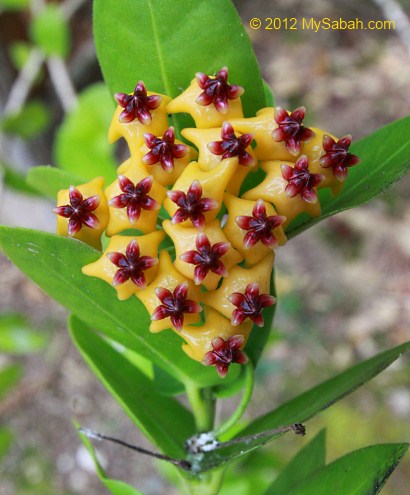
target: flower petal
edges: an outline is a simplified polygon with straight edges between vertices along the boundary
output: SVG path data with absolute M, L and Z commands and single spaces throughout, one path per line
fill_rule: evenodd
M 120 285 L 121 285 L 129 280 L 129 276 L 126 270 L 122 269 L 118 269 L 113 278 L 112 284 L 114 287 Z
M 74 214 L 70 217 L 68 225 L 68 234 L 69 236 L 73 236 L 80 231 L 82 227 L 82 223 L 78 215 Z

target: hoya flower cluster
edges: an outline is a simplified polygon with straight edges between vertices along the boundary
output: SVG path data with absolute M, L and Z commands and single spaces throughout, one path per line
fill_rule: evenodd
M 298 215 L 305 213 L 313 217 L 320 215 L 318 188 L 329 187 L 334 195 L 340 191 L 349 168 L 360 160 L 349 152 L 351 135 L 338 139 L 320 130 L 304 126 L 305 109 L 301 107 L 292 112 L 279 108 L 263 108 L 253 118 L 243 118 L 241 99 L 244 89 L 228 83 L 228 69 L 222 68 L 214 77 L 199 73 L 188 88 L 176 98 L 150 93 L 140 80 L 132 94 L 115 94 L 118 104 L 109 131 L 110 142 L 126 138 L 131 156 L 118 168 L 118 179 L 103 190 L 103 178 L 59 192 L 57 209 L 58 233 L 75 237 L 101 250 L 101 236 L 104 231 L 110 242 L 99 260 L 82 268 L 84 274 L 102 279 L 112 285 L 120 300 L 135 296 L 143 303 L 151 318 L 150 332 L 174 331 L 184 340 L 183 350 L 192 358 L 206 365 L 215 365 L 220 376 L 225 376 L 231 363 L 244 364 L 247 359 L 243 351 L 252 327 L 264 325 L 264 310 L 276 302 L 270 294 L 270 283 L 276 248 L 286 243 L 285 228 Z M 189 145 L 175 139 L 174 128 L 169 125 L 168 114 L 187 112 L 194 119 L 196 127 L 183 129 L 181 133 Z M 243 187 L 246 176 L 262 169 L 262 180 L 248 191 Z

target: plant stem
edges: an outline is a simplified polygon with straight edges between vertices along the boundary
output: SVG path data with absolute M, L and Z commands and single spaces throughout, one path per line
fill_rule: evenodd
M 215 402 L 211 388 L 206 388 L 202 389 L 197 387 L 194 385 L 187 385 L 186 390 L 187 396 L 192 408 L 195 419 L 196 427 L 197 432 L 204 432 L 211 431 L 214 425 L 215 409 Z
M 210 472 L 204 474 L 196 478 L 186 479 L 184 481 L 187 495 L 217 495 L 219 492 L 222 483 L 226 468 L 224 467 L 217 470 Z
M 246 409 L 249 403 L 252 394 L 254 383 L 254 370 L 253 366 L 250 361 L 246 366 L 244 371 L 245 373 L 245 383 L 243 392 L 241 400 L 237 408 L 233 414 L 223 423 L 215 430 L 215 435 L 219 438 L 223 434 L 225 434 L 225 438 L 229 438 L 229 432 L 236 424 L 242 416 Z

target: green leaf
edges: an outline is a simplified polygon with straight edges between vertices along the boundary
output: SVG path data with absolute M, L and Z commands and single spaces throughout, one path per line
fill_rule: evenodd
M 6 455 L 9 450 L 14 439 L 12 432 L 9 429 L 5 428 L 0 428 L 0 460 Z
M 15 170 L 10 166 L 0 162 L 0 174 L 5 185 L 10 188 L 15 190 L 15 191 L 34 196 L 39 194 L 36 190 L 27 184 L 25 176 L 19 172 Z
M 325 443 L 326 439 L 326 435 L 325 430 L 321 430 L 291 461 L 283 470 L 275 480 L 269 487 L 264 495 L 288 495 L 291 489 L 303 483 L 306 478 L 325 465 L 326 459 L 326 447 Z
M 237 438 L 247 437 L 246 439 L 233 445 L 205 453 L 198 464 L 198 471 L 205 471 L 230 460 L 244 455 L 251 451 L 264 445 L 283 433 L 269 433 L 269 430 L 288 425 L 305 422 L 358 388 L 382 371 L 398 358 L 403 353 L 410 350 L 410 341 L 397 347 L 384 352 L 345 371 L 284 404 L 277 409 L 258 418 L 238 433 Z M 266 431 L 265 436 L 248 437 Z
M 30 0 L 0 0 L 0 9 L 3 9 L 7 11 L 16 11 L 23 10 L 29 6 Z
M 34 138 L 44 131 L 49 124 L 51 119 L 50 111 L 44 104 L 38 101 L 30 101 L 18 113 L 14 113 L 7 116 L 0 122 L 0 128 L 3 132 L 19 136 L 26 140 Z
M 17 70 L 21 70 L 24 66 L 29 58 L 30 52 L 32 48 L 29 43 L 21 41 L 17 41 L 10 44 L 9 51 L 9 55 L 14 65 Z M 1 6 L 1 0 L 0 3 Z
M 350 169 L 341 194 L 336 197 L 332 197 L 328 190 L 320 190 L 319 196 L 322 207 L 322 213 L 320 217 L 313 219 L 306 217 L 296 218 L 289 226 L 286 233 L 288 238 L 293 237 L 322 220 L 337 213 L 363 204 L 385 191 L 409 171 L 410 167 L 410 141 L 408 137 L 410 133 L 410 117 L 406 117 L 383 127 L 364 139 L 352 144 L 351 152 L 361 157 L 361 163 Z
M 89 366 L 110 393 L 119 403 L 127 414 L 149 439 L 168 455 L 181 458 L 184 454 L 183 446 L 186 439 L 193 435 L 195 429 L 193 415 L 176 400 L 159 395 L 155 389 L 155 385 L 137 368 L 120 353 L 116 351 L 101 337 L 73 316 L 70 320 L 70 330 L 72 339 Z
M 246 91 L 242 98 L 245 115 L 251 116 L 264 105 L 264 93 L 259 68 L 250 41 L 239 17 L 230 0 L 210 0 L 203 2 L 188 0 L 141 0 L 137 3 L 133 0 L 94 0 L 94 28 L 97 53 L 104 77 L 112 93 L 132 91 L 137 81 L 142 79 L 149 90 L 164 93 L 171 97 L 175 97 L 188 86 L 198 70 L 211 75 L 226 65 L 229 69 L 229 81 L 244 87 Z
M 70 185 L 76 186 L 88 181 L 84 178 L 76 176 L 69 172 L 61 170 L 51 166 L 37 166 L 30 169 L 27 176 L 27 184 L 38 192 L 56 202 L 58 192 L 62 189 L 68 189 Z
M 43 50 L 46 56 L 58 56 L 64 58 L 68 55 L 70 44 L 70 35 L 68 25 L 59 6 L 55 4 L 48 4 L 34 17 L 30 25 L 31 37 L 34 43 Z
M 378 494 L 387 480 L 408 450 L 409 444 L 403 443 L 401 444 L 385 444 L 375 445 L 352 452 L 340 458 L 318 471 L 293 490 L 286 492 L 286 495 L 328 495 L 330 487 L 332 495 L 374 495 Z
M 95 451 L 93 446 L 88 438 L 83 433 L 79 432 L 79 436 L 82 442 L 91 456 L 94 462 L 97 474 L 101 481 L 110 492 L 114 495 L 143 495 L 142 493 L 133 487 L 121 481 L 108 478 L 104 470 L 99 462 Z M 77 430 L 79 425 L 75 423 Z
M 205 367 L 186 356 L 181 349 L 182 341 L 174 332 L 164 331 L 158 334 L 153 334 L 148 331 L 150 321 L 149 316 L 141 302 L 134 297 L 124 301 L 119 301 L 112 287 L 98 278 L 84 276 L 81 271 L 82 266 L 93 262 L 101 256 L 100 252 L 77 240 L 27 229 L 4 227 L 0 227 L 0 243 L 6 255 L 29 277 L 58 302 L 66 307 L 87 324 L 103 332 L 109 337 L 149 359 L 183 382 L 205 387 L 223 383 L 213 368 Z M 236 378 L 239 370 L 235 373 L 223 380 L 228 383 Z
M 17 385 L 20 380 L 22 376 L 22 370 L 23 372 L 21 365 L 14 364 L 6 367 L 0 370 L 0 402 L 4 398 L 9 391 L 16 385 Z
M 269 85 L 264 79 L 263 81 L 263 85 L 265 97 L 265 106 L 270 107 L 274 107 L 274 98 L 272 90 Z
M 393 362 L 399 358 L 401 354 L 410 350 L 410 342 L 409 342 L 381 353 L 343 372 L 284 404 L 277 409 L 264 415 L 256 419 L 241 432 L 241 435 L 247 435 L 281 426 L 296 423 L 300 423 L 306 421 L 363 385 L 386 368 Z
M 54 150 L 55 161 L 59 167 L 88 180 L 101 175 L 106 177 L 109 183 L 116 179 L 116 165 L 113 146 L 108 143 L 107 134 L 114 108 L 113 100 L 104 84 L 100 83 L 89 87 L 80 94 L 76 107 L 65 118 L 57 133 Z
M 33 330 L 25 318 L 18 314 L 5 314 L 0 316 L 0 353 L 17 354 L 24 354 L 36 352 L 44 347 L 47 341 L 44 335 Z
M 167 372 L 162 368 L 155 366 L 154 369 L 154 384 L 157 391 L 161 394 L 166 396 L 170 396 L 179 395 L 185 392 L 184 384 L 179 381 Z

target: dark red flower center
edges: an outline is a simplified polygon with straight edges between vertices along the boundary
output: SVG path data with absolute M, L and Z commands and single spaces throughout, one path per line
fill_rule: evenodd
M 205 355 L 201 363 L 207 366 L 215 365 L 218 373 L 222 378 L 225 377 L 229 369 L 231 363 L 245 364 L 248 360 L 245 354 L 240 350 L 244 343 L 244 339 L 243 335 L 235 335 L 225 340 L 221 337 L 216 337 L 211 343 L 213 349 L 205 354 Z
M 122 175 L 118 175 L 118 181 L 122 194 L 116 196 L 109 201 L 110 205 L 116 208 L 127 208 L 127 216 L 131 223 L 137 222 L 140 216 L 142 209 L 149 210 L 156 210 L 160 208 L 159 203 L 148 195 L 148 193 L 151 189 L 153 184 L 153 178 L 150 176 L 145 178 L 138 183 L 135 184 L 126 177 Z
M 196 80 L 199 86 L 203 91 L 198 97 L 196 101 L 200 106 L 209 106 L 212 102 L 219 113 L 227 113 L 228 109 L 228 99 L 235 99 L 239 97 L 244 93 L 244 89 L 237 85 L 231 85 L 227 83 L 228 75 L 228 71 L 227 67 L 223 67 L 216 75 L 213 79 L 206 74 L 198 72 L 196 75 Z
M 235 292 L 229 295 L 229 299 L 232 304 L 238 308 L 233 311 L 231 322 L 235 326 L 242 324 L 247 318 L 251 319 L 257 326 L 262 327 L 264 324 L 264 320 L 262 314 L 263 309 L 273 305 L 276 301 L 274 297 L 268 294 L 259 294 L 259 285 L 256 283 L 251 283 L 246 286 L 244 293 Z
M 348 151 L 352 140 L 352 135 L 345 135 L 336 142 L 330 135 L 324 135 L 323 140 L 323 146 L 325 153 L 320 159 L 321 166 L 325 168 L 332 168 L 335 177 L 340 181 L 344 181 L 347 175 L 347 168 L 355 165 L 360 162 L 360 158 Z
M 188 293 L 188 282 L 184 282 L 177 285 L 172 294 L 172 292 L 165 288 L 159 287 L 155 291 L 161 303 L 154 311 L 151 317 L 151 320 L 159 320 L 170 317 L 173 326 L 179 331 L 181 331 L 183 325 L 185 313 L 197 313 L 202 311 L 202 307 L 193 300 L 187 299 Z
M 153 165 L 160 162 L 161 166 L 165 171 L 170 172 L 174 169 L 174 160 L 185 156 L 188 151 L 188 147 L 183 144 L 175 144 L 175 135 L 173 127 L 169 127 L 167 131 L 163 135 L 161 139 L 152 134 L 146 132 L 144 135 L 145 144 L 151 151 L 146 154 L 143 158 L 144 163 L 148 165 Z
M 107 253 L 107 256 L 112 263 L 119 268 L 114 276 L 112 284 L 114 286 L 120 285 L 131 279 L 132 282 L 140 288 L 145 288 L 146 282 L 144 272 L 158 263 L 158 259 L 150 256 L 140 256 L 140 250 L 138 242 L 136 240 L 132 240 L 127 246 L 125 255 L 119 252 L 111 252 Z
M 306 111 L 305 107 L 300 107 L 295 110 L 289 115 L 287 111 L 281 107 L 277 107 L 274 114 L 275 120 L 278 126 L 272 133 L 272 136 L 275 141 L 280 142 L 284 141 L 287 149 L 291 154 L 297 156 L 300 152 L 300 142 L 308 140 L 315 136 L 315 133 L 310 129 L 306 127 L 302 124 Z
M 262 200 L 258 200 L 252 210 L 252 216 L 238 216 L 235 220 L 238 226 L 242 229 L 248 231 L 244 237 L 243 242 L 244 247 L 248 249 L 254 246 L 259 241 L 270 248 L 277 246 L 277 240 L 272 231 L 283 224 L 286 219 L 285 217 L 277 215 L 267 216 L 266 212 L 266 208 Z
M 136 86 L 134 92 L 130 95 L 123 93 L 116 93 L 114 96 L 120 106 L 124 109 L 119 117 L 120 122 L 125 123 L 129 123 L 136 119 L 138 119 L 141 124 L 148 125 L 151 121 L 151 110 L 158 108 L 163 98 L 159 95 L 154 95 L 148 96 L 146 88 L 143 82 L 139 81 Z
M 68 235 L 73 236 L 80 231 L 83 225 L 85 225 L 92 229 L 97 229 L 99 226 L 99 219 L 91 212 L 96 210 L 100 203 L 100 196 L 96 195 L 85 199 L 79 190 L 73 186 L 70 186 L 69 191 L 69 198 L 70 204 L 55 207 L 52 211 L 58 215 L 69 219 L 68 228 Z
M 202 198 L 202 188 L 199 181 L 195 180 L 191 185 L 186 193 L 174 190 L 168 191 L 168 197 L 179 206 L 172 219 L 172 223 L 177 224 L 190 219 L 196 228 L 201 229 L 205 227 L 205 220 L 204 213 L 218 208 L 219 206 L 218 202 L 212 198 Z
M 238 156 L 239 164 L 246 166 L 253 166 L 255 162 L 254 158 L 245 150 L 250 146 L 253 139 L 253 134 L 248 133 L 237 137 L 232 126 L 228 122 L 224 122 L 222 126 L 221 135 L 222 140 L 209 143 L 208 148 L 214 155 L 222 155 L 222 159 Z
M 219 242 L 212 245 L 206 235 L 201 233 L 197 236 L 196 245 L 197 250 L 191 250 L 181 254 L 180 259 L 188 263 L 195 265 L 194 276 L 194 280 L 197 285 L 203 281 L 208 273 L 210 271 L 221 276 L 227 276 L 227 271 L 225 265 L 220 259 L 229 249 L 231 245 L 227 242 Z
M 324 176 L 320 174 L 313 174 L 309 172 L 308 165 L 308 159 L 306 155 L 302 155 L 296 162 L 293 168 L 291 166 L 284 164 L 281 165 L 282 176 L 288 183 L 285 189 L 286 195 L 290 197 L 294 197 L 299 194 L 304 200 L 310 203 L 315 203 L 317 200 L 317 193 L 314 188 L 321 182 L 324 180 Z

